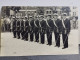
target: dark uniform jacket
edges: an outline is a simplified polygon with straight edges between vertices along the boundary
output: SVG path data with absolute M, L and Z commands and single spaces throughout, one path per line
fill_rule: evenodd
M 40 31 L 41 33 L 45 33 L 46 31 L 46 21 L 42 20 L 40 23 L 41 27 L 40 25 Z
M 34 27 L 35 32 L 39 30 L 39 20 L 36 20 L 35 23 L 35 29 Z
M 13 23 L 13 31 L 16 31 L 16 26 L 17 20 L 14 20 Z
M 47 27 L 46 31 L 48 32 L 52 32 L 54 28 L 54 24 L 52 20 L 50 18 L 49 21 L 48 19 L 46 23 L 48 24 Z M 48 27 L 48 25 L 49 25 L 49 26 Z
M 24 21 L 22 19 L 21 24 L 21 31 L 24 31 Z
M 65 33 L 66 30 L 66 34 L 69 34 L 71 27 L 70 21 L 71 20 L 68 19 L 64 20 L 65 29 L 62 24 L 62 33 Z
M 33 31 L 34 33 L 34 20 L 31 20 L 30 23 L 30 32 Z
M 27 19 L 25 22 L 25 31 L 29 32 L 29 21 Z
M 20 21 L 18 19 L 17 24 L 17 31 L 20 31 Z
M 58 19 L 55 21 L 55 24 L 54 24 L 54 32 L 61 33 L 62 30 L 62 24 L 61 24 L 61 20 Z M 55 24 L 57 25 L 55 26 Z M 56 27 L 56 26 L 58 26 Z

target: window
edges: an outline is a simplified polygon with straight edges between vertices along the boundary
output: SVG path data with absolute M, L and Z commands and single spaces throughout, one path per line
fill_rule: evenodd
M 73 7 L 73 9 L 76 9 L 76 7 Z
M 73 17 L 75 15 L 74 11 L 73 13 Z
M 46 14 L 48 14 L 48 11 L 46 11 Z
M 51 15 L 51 10 L 50 13 Z
M 76 13 L 75 11 L 75 15 L 76 17 Z

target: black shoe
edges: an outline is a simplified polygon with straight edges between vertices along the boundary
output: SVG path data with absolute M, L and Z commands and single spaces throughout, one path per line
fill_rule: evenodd
M 64 47 L 61 49 L 65 49 L 69 47 Z
M 24 40 L 24 38 L 21 39 Z
M 36 40 L 35 42 L 37 42 Z
M 58 48 L 60 47 L 59 45 Z
M 25 40 L 23 41 L 27 41 L 29 40 Z
M 12 37 L 15 38 L 17 37 Z
M 29 41 L 27 39 L 24 41 Z
M 56 45 L 53 47 L 58 47 Z
M 39 40 L 36 41 L 39 42 Z
M 33 42 L 32 40 L 31 42 Z
M 39 41 L 36 42 L 39 43 Z
M 42 44 L 44 44 L 43 42 Z
M 29 39 L 25 38 L 26 41 L 29 41 L 27 40 Z
M 49 44 L 50 47 L 52 44 Z
M 47 45 L 49 45 L 48 43 Z
M 20 39 L 20 37 L 17 38 Z
M 19 37 L 18 39 L 20 39 Z
M 39 43 L 39 41 L 36 42 Z

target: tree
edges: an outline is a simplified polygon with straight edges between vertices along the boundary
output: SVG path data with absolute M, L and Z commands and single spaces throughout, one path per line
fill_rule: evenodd
M 44 15 L 44 7 L 38 7 L 37 11 L 39 15 Z
M 62 13 L 63 12 L 67 13 L 69 15 L 70 10 L 71 12 L 70 7 L 62 7 L 61 11 L 62 9 Z
M 20 11 L 19 10 L 22 8 L 20 7 L 14 7 L 14 10 L 16 13 Z

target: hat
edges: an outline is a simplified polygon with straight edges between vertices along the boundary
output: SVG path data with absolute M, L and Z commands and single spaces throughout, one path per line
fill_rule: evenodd
M 44 18 L 44 16 L 42 15 L 39 16 Z
M 14 18 L 16 17 L 11 17 Z
M 67 13 L 64 13 L 61 15 L 66 16 L 67 16 Z
M 18 19 L 19 19 L 19 17 L 15 17 Z
M 53 14 L 54 16 L 58 16 L 58 14 L 56 13 Z
M 46 16 L 52 16 L 50 14 Z
M 24 17 L 27 18 L 27 16 Z
M 32 16 L 28 16 L 31 18 L 32 18 Z

